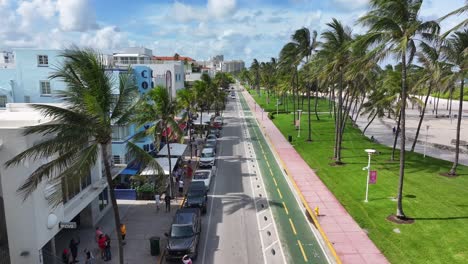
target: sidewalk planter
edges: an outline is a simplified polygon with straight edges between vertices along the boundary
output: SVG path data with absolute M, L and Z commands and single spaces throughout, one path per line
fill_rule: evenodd
M 149 239 L 150 241 L 150 251 L 152 256 L 156 256 L 160 254 L 160 237 L 154 236 Z

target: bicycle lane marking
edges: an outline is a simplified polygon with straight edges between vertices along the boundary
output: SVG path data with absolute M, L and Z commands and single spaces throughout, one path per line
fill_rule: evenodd
M 307 263 L 309 259 L 306 252 L 312 252 L 313 263 L 329 263 L 329 259 L 324 255 L 322 245 L 317 241 L 317 237 L 303 212 L 301 211 L 296 198 L 292 193 L 291 187 L 286 181 L 277 161 L 261 132 L 257 122 L 253 122 L 252 120 L 248 120 L 257 140 L 252 140 L 260 151 L 263 153 L 265 160 L 259 162 L 264 163 L 268 162 L 269 167 L 270 177 L 266 177 L 267 186 L 271 195 L 281 201 L 284 211 L 275 211 L 276 215 L 281 223 L 280 226 L 282 231 L 281 235 L 288 241 L 288 245 L 296 244 L 298 247 L 288 247 L 291 254 L 295 256 L 295 262 L 298 261 L 297 257 L 302 255 L 303 261 Z M 300 230 L 293 238 L 291 235 L 291 230 L 294 234 L 295 229 Z M 263 175 L 268 175 L 267 170 L 262 165 Z M 245 98 L 241 97 L 242 104 L 246 108 Z M 250 111 L 243 110 L 250 113 L 250 119 L 255 120 Z M 289 215 L 295 220 L 296 224 L 293 223 Z M 290 204 L 291 210 L 285 205 Z M 275 162 L 269 163 L 268 159 Z M 277 194 L 273 189 L 277 189 Z M 308 248 L 304 251 L 304 246 Z M 272 166 L 275 173 L 272 172 Z M 276 178 L 275 175 L 281 175 Z M 276 186 L 272 187 L 274 182 Z M 301 240 L 306 242 L 302 244 Z M 280 185 L 279 188 L 275 187 Z

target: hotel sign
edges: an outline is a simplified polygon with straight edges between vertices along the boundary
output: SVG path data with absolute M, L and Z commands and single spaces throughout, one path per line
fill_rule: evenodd
M 77 227 L 77 223 L 75 222 L 59 222 L 59 228 L 68 229 L 76 229 Z

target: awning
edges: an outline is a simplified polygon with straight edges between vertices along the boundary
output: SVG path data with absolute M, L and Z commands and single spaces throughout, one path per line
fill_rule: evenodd
M 154 158 L 163 169 L 165 175 L 169 175 L 169 162 L 168 158 L 162 157 L 164 158 Z M 158 173 L 153 168 L 149 168 L 147 167 L 142 171 L 140 175 L 157 175 Z M 178 158 L 171 158 L 171 171 L 173 171 L 178 160 Z
M 165 137 L 166 137 L 168 131 L 169 134 L 171 134 L 171 128 L 169 127 L 164 130 L 163 131 L 161 135 Z M 179 127 L 182 131 L 185 130 L 186 126 L 187 126 L 186 123 L 187 122 L 182 122 L 184 123 L 181 123 L 178 125 Z M 173 134 L 172 136 L 174 136 Z
M 206 125 L 211 122 L 211 114 L 209 114 L 206 112 L 205 112 L 202 117 L 202 125 Z M 201 117 L 200 113 L 198 113 L 198 117 L 197 119 L 193 121 L 193 125 L 198 126 L 200 125 L 200 115 Z
M 133 175 L 137 174 L 138 170 L 136 169 L 127 168 L 123 170 L 120 174 L 129 175 Z
M 174 143 L 170 143 L 170 155 L 173 157 L 179 157 L 183 155 L 187 147 L 187 145 L 185 144 Z M 159 156 L 166 156 L 168 155 L 168 151 L 167 144 L 156 154 Z

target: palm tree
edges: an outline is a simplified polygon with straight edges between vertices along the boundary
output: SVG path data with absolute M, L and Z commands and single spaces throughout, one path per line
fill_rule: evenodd
M 463 31 L 454 32 L 452 36 L 447 40 L 447 45 L 444 49 L 445 56 L 449 62 L 450 62 L 458 68 L 458 71 L 454 72 L 453 71 L 454 79 L 460 81 L 460 93 L 457 125 L 456 140 L 456 144 L 455 159 L 451 169 L 449 173 L 451 175 L 456 175 L 456 171 L 458 164 L 459 160 L 460 142 L 460 134 L 461 124 L 464 93 L 464 86 L 465 78 L 467 78 L 468 60 L 468 29 L 464 29 Z
M 329 62 L 322 74 L 333 76 L 332 73 L 337 73 L 338 103 L 335 130 L 335 144 L 334 157 L 337 164 L 341 163 L 342 126 L 343 121 L 345 122 L 347 118 L 343 114 L 343 101 L 344 79 L 345 70 L 349 62 L 350 54 L 350 50 L 349 50 L 352 39 L 350 28 L 343 26 L 341 22 L 333 18 L 332 22 L 326 24 L 330 29 L 322 33 L 322 36 L 325 40 L 322 46 L 321 56 L 328 58 Z
M 251 65 L 250 70 L 250 71 L 252 75 L 251 80 L 252 78 L 252 85 L 254 89 L 256 89 L 258 95 L 260 95 L 260 65 L 257 59 L 254 59 Z
M 192 145 L 191 122 L 189 122 L 189 118 L 192 116 L 191 112 L 194 107 L 195 100 L 194 97 L 195 96 L 193 90 L 189 89 L 182 89 L 177 91 L 176 97 L 177 103 L 180 107 L 185 109 L 186 111 L 185 115 L 183 119 L 183 120 L 187 122 L 188 135 L 190 146 L 190 151 L 192 157 Z
M 296 30 L 292 36 L 292 40 L 290 43 L 296 47 L 293 50 L 296 52 L 289 55 L 294 56 L 299 63 L 303 61 L 304 65 L 309 64 L 313 52 L 315 51 L 319 44 L 317 40 L 317 34 L 316 30 L 312 31 L 312 35 L 308 28 L 303 27 L 303 28 Z M 308 137 L 307 141 L 312 141 L 311 136 L 311 129 L 310 100 L 310 96 L 311 84 L 309 76 L 306 76 L 306 80 L 305 84 L 307 93 L 308 107 Z M 307 70 L 306 73 L 310 73 Z
M 182 131 L 175 119 L 176 114 L 179 112 L 180 108 L 176 100 L 171 100 L 168 90 L 162 86 L 158 86 L 146 93 L 139 101 L 136 107 L 136 112 L 133 120 L 138 126 L 143 127 L 146 125 L 145 129 L 136 134 L 134 138 L 138 139 L 144 137 L 149 137 L 153 139 L 158 150 L 163 137 L 168 149 L 168 163 L 170 168 L 172 168 L 171 159 L 170 146 L 171 140 L 183 140 Z M 129 141 L 127 148 L 131 154 L 141 161 L 147 161 L 151 160 L 149 154 L 143 154 L 140 148 L 139 148 L 133 143 Z M 171 197 L 173 197 L 172 184 L 172 172 L 169 168 L 169 191 Z
M 202 121 L 203 113 L 206 109 L 207 111 L 208 101 L 208 86 L 207 82 L 203 81 L 195 81 L 194 86 L 193 84 L 194 94 L 194 98 L 196 105 L 198 111 L 200 111 L 200 133 L 202 132 L 202 128 L 203 126 Z
M 429 37 L 435 34 L 439 31 L 439 25 L 434 21 L 422 22 L 418 16 L 422 4 L 422 0 L 370 0 L 371 10 L 358 21 L 369 28 L 368 33 L 364 39 L 368 43 L 376 45 L 376 52 L 372 52 L 378 61 L 384 58 L 390 53 L 395 54 L 401 61 L 402 80 L 401 81 L 401 125 L 400 160 L 399 180 L 396 217 L 402 219 L 406 218 L 402 206 L 405 165 L 406 122 L 406 100 L 408 87 L 407 84 L 407 65 L 410 65 L 416 51 L 415 36 L 420 35 L 423 37 Z
M 37 160 L 46 159 L 50 160 L 37 168 L 20 187 L 18 191 L 26 200 L 41 182 L 45 180 L 59 185 L 64 181 L 87 177 L 94 166 L 101 161 L 104 165 L 104 173 L 108 184 L 113 211 L 119 251 L 119 263 L 124 264 L 122 241 L 120 234 L 120 217 L 114 191 L 111 172 L 110 149 L 112 137 L 112 124 L 125 125 L 129 120 L 131 110 L 134 106 L 137 89 L 131 74 L 120 74 L 118 95 L 113 93 L 113 86 L 114 80 L 110 72 L 106 70 L 106 65 L 101 55 L 90 49 L 82 50 L 73 48 L 63 52 L 60 56 L 64 58 L 63 64 L 50 75 L 50 79 L 57 79 L 63 81 L 69 90 L 60 92 L 62 99 L 67 106 L 65 109 L 60 106 L 33 104 L 33 108 L 42 112 L 45 116 L 50 117 L 57 122 L 36 125 L 24 128 L 24 135 L 39 134 L 45 136 L 52 136 L 24 151 L 5 163 L 6 167 L 15 166 L 21 164 L 27 160 Z M 56 206 L 63 201 L 62 193 L 59 187 L 50 202 Z
M 465 1 L 465 5 L 457 9 L 438 19 L 439 22 L 444 20 L 449 17 L 456 15 L 460 15 L 468 13 L 468 1 L 466 0 Z M 445 33 L 444 33 L 443 37 L 445 38 L 447 36 L 451 33 L 458 30 L 468 26 L 468 19 L 465 19 L 456 25 Z

